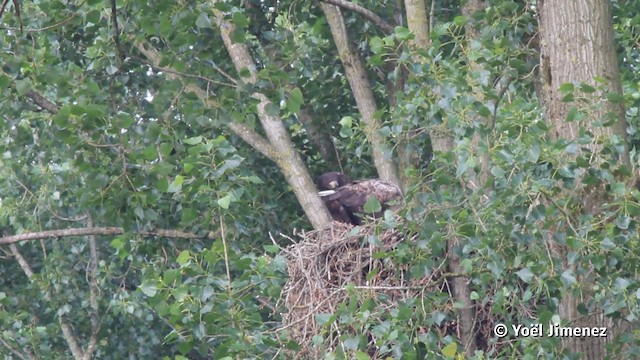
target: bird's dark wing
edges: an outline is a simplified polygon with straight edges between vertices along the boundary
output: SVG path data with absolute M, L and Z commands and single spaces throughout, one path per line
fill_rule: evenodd
M 360 222 L 359 218 L 345 208 L 338 200 L 328 201 L 323 198 L 325 205 L 331 214 L 333 219 L 333 220 L 351 224 L 358 225 Z
M 378 179 L 365 180 L 357 181 L 339 188 L 332 194 L 325 197 L 326 201 L 337 201 L 348 210 L 352 212 L 359 213 L 363 212 L 364 205 L 371 196 L 376 197 L 383 209 L 387 209 L 389 205 L 397 199 L 402 198 L 402 194 L 399 188 L 394 184 Z

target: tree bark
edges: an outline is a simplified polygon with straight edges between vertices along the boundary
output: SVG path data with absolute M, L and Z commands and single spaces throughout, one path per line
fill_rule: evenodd
M 545 107 L 547 120 L 550 126 L 552 140 L 565 139 L 570 142 L 578 139 L 581 126 L 585 128 L 593 134 L 596 139 L 609 138 L 615 135 L 626 141 L 626 135 L 623 104 L 603 100 L 605 95 L 600 91 L 591 94 L 592 98 L 584 102 L 603 105 L 589 108 L 584 119 L 570 122 L 565 121 L 572 106 L 582 104 L 563 101 L 564 94 L 560 90 L 561 85 L 567 83 L 585 83 L 597 87 L 604 85 L 606 91 L 622 95 L 622 91 L 615 47 L 610 4 L 608 0 L 546 0 L 540 4 L 540 25 L 542 90 L 543 94 L 542 103 Z M 561 300 L 559 307 L 559 316 L 571 326 L 607 327 L 610 333 L 607 338 L 594 337 L 590 338 L 563 338 L 563 345 L 572 351 L 582 353 L 582 359 L 602 359 L 606 357 L 606 342 L 612 340 L 614 336 L 626 330 L 626 326 L 616 326 L 600 311 L 584 316 L 578 313 L 577 308 L 580 303 L 586 303 L 592 296 L 588 287 L 582 289 L 580 294 L 569 291 Z M 586 189 L 579 180 L 574 195 L 587 212 L 596 212 L 602 200 L 597 189 Z M 616 118 L 612 127 L 593 126 L 595 122 L 612 115 Z M 568 250 L 558 244 L 558 252 L 565 268 L 571 268 L 565 256 Z M 586 145 L 596 156 L 603 148 L 594 141 Z M 623 165 L 629 166 L 629 157 L 626 149 L 620 160 Z M 595 78 L 605 79 L 604 84 L 595 82 Z
M 418 48 L 426 49 L 430 46 L 429 27 L 429 22 L 427 14 L 427 6 L 425 0 L 405 0 L 406 17 L 409 30 L 414 34 L 415 38 L 413 41 Z
M 552 139 L 564 138 L 571 141 L 577 140 L 580 122 L 564 122 L 573 103 L 562 101 L 563 95 L 558 87 L 565 83 L 585 83 L 595 86 L 599 86 L 594 79 L 597 77 L 605 79 L 608 91 L 622 95 L 619 67 L 617 62 L 610 5 L 608 0 L 544 0 L 540 9 L 541 61 L 541 71 L 543 75 L 543 89 L 548 120 L 553 127 Z M 615 114 L 617 119 L 615 126 L 605 127 L 593 127 L 589 130 L 597 137 L 610 137 L 614 135 L 621 136 L 626 140 L 626 125 L 624 119 L 624 104 L 618 103 L 606 102 L 604 107 L 594 110 L 586 123 L 593 122 L 604 117 L 608 114 Z M 599 146 L 593 144 L 589 146 L 594 153 L 600 150 Z M 600 91 L 593 94 L 595 100 L 604 97 Z M 629 165 L 628 153 L 621 160 L 625 165 Z
M 365 134 L 372 147 L 372 156 L 378 173 L 381 179 L 391 182 L 399 186 L 401 185 L 397 170 L 393 161 L 392 150 L 386 143 L 386 139 L 377 132 L 381 124 L 375 116 L 377 106 L 366 71 L 359 55 L 353 49 L 348 38 L 346 26 L 340 9 L 336 6 L 324 3 L 319 4 L 326 16 L 348 80 L 364 125 Z

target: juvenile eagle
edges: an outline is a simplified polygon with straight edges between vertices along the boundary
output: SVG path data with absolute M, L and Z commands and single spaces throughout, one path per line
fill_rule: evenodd
M 381 206 L 381 211 L 371 214 L 375 217 L 381 216 L 385 210 L 390 208 L 402 199 L 402 194 L 399 188 L 395 185 L 389 182 L 378 179 L 357 180 L 352 182 L 346 175 L 336 172 L 332 172 L 321 175 L 318 179 L 317 183 L 320 190 L 319 194 L 330 212 L 334 220 L 358 225 L 362 222 L 358 214 L 364 214 L 364 205 L 370 197 L 376 197 Z

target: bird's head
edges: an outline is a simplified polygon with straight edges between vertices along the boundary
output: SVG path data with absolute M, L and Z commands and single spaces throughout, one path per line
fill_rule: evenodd
M 318 187 L 320 191 L 330 190 L 334 190 L 347 184 L 351 182 L 351 179 L 347 176 L 341 173 L 337 172 L 330 172 L 319 176 L 316 182 Z

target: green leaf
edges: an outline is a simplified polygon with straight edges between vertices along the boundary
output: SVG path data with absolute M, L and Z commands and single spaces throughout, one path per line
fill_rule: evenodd
M 397 39 L 402 41 L 414 39 L 414 36 L 408 28 L 400 26 L 396 26 L 394 30 L 395 35 Z
M 32 85 L 29 79 L 25 78 L 26 79 L 17 80 L 16 83 L 16 88 L 18 95 L 22 96 L 29 92 L 31 89 L 32 91 Z
M 623 95 L 616 93 L 615 93 L 609 92 L 611 93 L 607 93 L 606 98 L 607 96 L 607 100 L 611 101 L 613 103 L 624 103 L 625 99 Z
M 478 114 L 481 116 L 485 117 L 489 117 L 493 115 L 492 114 L 491 110 L 487 107 L 483 105 L 478 109 Z
M 561 278 L 562 282 L 567 286 L 571 286 L 577 282 L 577 280 L 574 273 L 571 269 L 567 269 L 562 273 Z
M 593 93 L 597 90 L 596 88 L 590 85 L 585 83 L 581 83 L 579 87 L 579 88 L 582 92 L 590 94 Z
M 298 88 L 294 88 L 291 92 L 288 99 L 286 104 L 289 111 L 293 113 L 298 113 L 300 110 L 301 106 L 303 103 L 303 96 L 301 90 Z
M 147 297 L 152 297 L 156 295 L 158 290 L 158 286 L 157 281 L 153 280 L 146 280 L 137 288 L 140 289 Z
M 168 187 L 167 191 L 170 193 L 174 193 L 179 192 L 182 190 L 182 185 L 184 181 L 184 179 L 181 175 L 177 175 L 173 181 L 172 181 Z
M 231 22 L 237 26 L 241 28 L 246 28 L 249 24 L 249 20 L 243 13 L 239 12 L 235 12 L 232 16 Z
M 571 106 L 567 114 L 566 120 L 567 122 L 571 122 L 575 120 L 578 114 L 578 108 L 575 106 Z
M 369 44 L 371 51 L 375 54 L 379 54 L 383 51 L 384 43 L 380 37 L 374 36 L 374 37 L 370 39 Z
M 122 236 L 118 236 L 113 239 L 110 244 L 114 249 L 118 250 L 123 248 L 124 246 L 124 240 L 125 240 Z
M 202 141 L 203 137 L 201 136 L 197 136 L 189 138 L 183 140 L 185 144 L 192 145 L 200 144 Z
M 467 18 L 466 17 L 461 15 L 462 16 L 456 16 L 453 21 L 455 25 L 460 27 L 465 26 L 467 22 Z
M 523 281 L 526 283 L 529 283 L 534 276 L 534 273 L 529 269 L 531 268 L 527 267 L 516 272 L 517 276 Z
M 164 192 L 168 192 L 169 184 L 168 179 L 166 178 L 162 178 L 158 180 L 157 185 L 156 185 L 159 191 Z
M 186 265 L 190 260 L 191 256 L 191 253 L 187 250 L 183 250 L 176 259 L 176 262 L 182 266 Z
M 181 278 L 181 273 L 179 269 L 169 269 L 164 272 L 163 280 L 165 284 L 172 285 L 178 280 Z
M 229 195 L 225 195 L 225 196 L 217 200 L 218 205 L 224 209 L 229 209 L 229 208 L 231 201 L 231 196 Z
M 448 358 L 454 358 L 457 352 L 457 343 L 453 342 L 455 343 L 451 343 L 445 346 L 441 351 L 443 355 L 444 356 Z
M 574 85 L 571 83 L 565 83 L 561 85 L 560 84 L 559 91 L 563 93 L 572 93 L 574 90 Z
M 206 13 L 202 12 L 203 13 L 200 13 L 195 23 L 195 25 L 199 28 L 211 28 L 212 26 L 212 22 Z
M 316 314 L 315 318 L 318 325 L 326 325 L 329 323 L 334 321 L 334 315 L 333 315 L 329 313 L 319 313 L 321 314 Z
M 144 215 L 144 211 L 140 206 L 136 206 L 134 209 L 134 213 L 138 219 L 142 220 L 146 217 Z
M 366 201 L 364 205 L 363 210 L 365 213 L 370 213 L 368 214 L 375 213 L 381 211 L 381 205 L 377 198 L 374 196 L 370 196 Z
M 0 88 L 1 88 L 5 89 L 9 87 L 11 80 L 12 79 L 5 75 L 0 73 Z
M 187 208 L 183 210 L 183 211 L 181 219 L 182 222 L 188 224 L 192 222 L 197 219 L 198 215 L 198 211 L 195 210 L 197 209 L 191 208 Z

